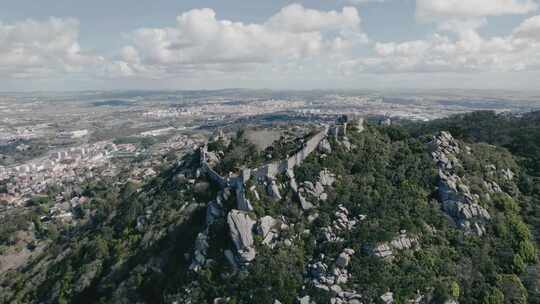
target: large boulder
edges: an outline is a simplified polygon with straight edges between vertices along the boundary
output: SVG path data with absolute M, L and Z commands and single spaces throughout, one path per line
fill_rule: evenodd
M 237 210 L 233 210 L 228 214 L 227 221 L 229 227 L 232 240 L 236 248 L 238 258 L 240 263 L 244 263 L 245 264 L 251 262 L 255 258 L 256 254 L 253 237 L 253 229 L 256 222 L 251 218 L 247 212 Z
M 263 239 L 262 242 L 263 244 L 268 246 L 272 246 L 273 244 L 274 239 L 278 236 L 278 231 L 276 227 L 277 227 L 278 221 L 270 216 L 265 216 L 260 219 L 259 232 Z
M 328 139 L 323 139 L 319 144 L 318 148 L 321 153 L 329 154 L 332 153 L 332 148 L 330 142 L 329 143 Z
M 319 181 L 322 186 L 331 186 L 335 183 L 336 179 L 335 175 L 330 172 L 329 170 L 325 169 L 319 173 Z

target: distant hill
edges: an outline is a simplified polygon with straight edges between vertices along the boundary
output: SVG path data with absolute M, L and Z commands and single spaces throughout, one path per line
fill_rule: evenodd
M 134 104 L 130 101 L 120 100 L 104 100 L 106 101 L 102 101 L 92 102 L 92 105 L 96 107 L 101 107 L 106 106 L 115 107 L 128 106 Z

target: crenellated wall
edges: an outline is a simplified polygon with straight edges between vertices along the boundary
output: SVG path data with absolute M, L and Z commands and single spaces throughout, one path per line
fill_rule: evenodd
M 251 203 L 245 198 L 244 187 L 246 181 L 253 177 L 259 180 L 266 180 L 275 178 L 276 175 L 283 174 L 301 164 L 310 154 L 316 150 L 320 142 L 327 137 L 329 131 L 329 127 L 325 125 L 325 129 L 315 135 L 305 143 L 303 148 L 292 156 L 285 160 L 276 161 L 254 169 L 243 169 L 239 176 L 223 177 L 210 167 L 207 161 L 208 159 L 206 146 L 201 149 L 201 170 L 208 175 L 210 179 L 218 184 L 222 189 L 228 187 L 235 189 L 237 198 L 237 207 L 241 210 L 247 210 L 251 209 Z

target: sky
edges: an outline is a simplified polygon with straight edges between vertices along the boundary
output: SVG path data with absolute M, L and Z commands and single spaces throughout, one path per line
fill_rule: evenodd
M 297 89 L 501 89 L 530 91 L 540 89 L 540 0 L 337 0 L 259 1 L 237 0 L 92 0 L 17 0 L 0 3 L 0 91 L 50 91 L 140 89 L 157 90 L 242 88 Z

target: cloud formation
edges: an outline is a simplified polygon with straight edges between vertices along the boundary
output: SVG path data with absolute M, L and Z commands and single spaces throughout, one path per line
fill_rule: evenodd
M 11 24 L 0 23 L 0 77 L 26 78 L 31 77 L 50 77 L 59 73 L 80 71 L 84 66 L 98 62 L 101 58 L 87 55 L 82 52 L 78 42 L 79 24 L 76 19 L 70 19 L 51 18 L 45 21 L 27 20 Z
M 358 9 L 352 6 L 328 11 L 306 8 L 298 4 L 288 5 L 259 23 L 247 23 L 222 19 L 214 10 L 207 8 L 191 10 L 181 13 L 166 26 L 153 28 L 144 27 L 133 30 L 124 35 L 124 47 L 106 52 L 112 56 L 103 57 L 83 51 L 79 43 L 79 21 L 71 18 L 52 18 L 40 21 L 28 20 L 8 24 L 0 23 L 0 79 L 40 78 L 45 79 L 73 79 L 75 74 L 86 80 L 115 83 L 149 83 L 183 81 L 196 84 L 204 80 L 220 84 L 225 80 L 235 83 L 239 80 L 253 84 L 272 83 L 283 77 L 282 83 L 288 84 L 290 80 L 338 84 L 376 75 L 403 74 L 447 73 L 464 74 L 503 72 L 540 71 L 540 15 L 524 18 L 523 22 L 503 35 L 483 37 L 482 30 L 493 18 L 487 17 L 509 14 L 525 14 L 537 9 L 536 0 L 416 0 L 417 21 L 428 22 L 433 31 L 429 36 L 403 41 L 398 38 L 380 42 L 373 33 L 367 38 Z M 382 0 L 351 0 L 357 2 Z
M 524 14 L 532 12 L 538 9 L 538 5 L 535 0 L 416 0 L 416 11 L 417 17 L 421 20 L 430 20 L 436 18 L 464 18 L 507 15 L 512 14 Z
M 178 16 L 174 27 L 158 28 L 141 28 L 130 34 L 131 45 L 124 47 L 120 60 L 113 63 L 117 70 L 127 76 L 134 75 L 166 75 L 187 73 L 198 70 L 211 70 L 215 71 L 237 69 L 258 64 L 304 60 L 322 56 L 335 56 L 350 49 L 353 44 L 363 42 L 367 39 L 360 29 L 361 20 L 355 7 L 346 7 L 339 11 L 322 11 L 305 8 L 297 3 L 285 7 L 262 24 L 249 24 L 218 19 L 214 10 L 208 8 L 191 10 Z
M 458 72 L 509 71 L 535 70 L 540 68 L 540 16 L 535 16 L 526 20 L 513 31 L 510 35 L 487 38 L 483 38 L 476 29 L 485 23 L 473 23 L 461 26 L 457 25 L 445 27 L 428 39 L 400 42 L 378 42 L 374 44 L 374 56 L 351 61 L 344 67 L 359 69 L 364 71 L 389 73 L 430 72 Z M 449 31 L 457 35 L 448 35 Z

